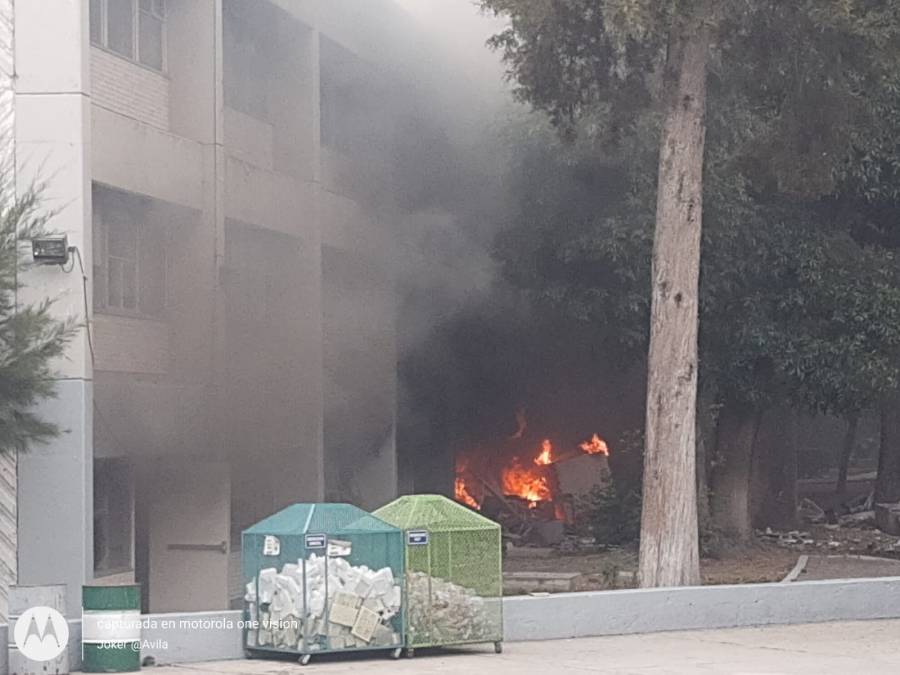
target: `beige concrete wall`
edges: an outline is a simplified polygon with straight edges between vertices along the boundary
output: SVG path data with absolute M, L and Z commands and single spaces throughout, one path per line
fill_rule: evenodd
M 90 171 L 91 131 L 89 89 L 89 38 L 87 3 L 33 0 L 14 4 L 16 95 L 15 153 L 17 190 L 24 191 L 35 181 L 45 182 L 44 207 L 59 210 L 49 227 L 68 236 L 70 244 L 79 247 L 85 267 L 90 271 L 92 245 Z M 57 364 L 56 398 L 40 402 L 36 412 L 65 429 L 66 433 L 20 458 L 18 466 L 18 583 L 23 584 L 67 583 L 67 606 L 77 608 L 80 602 L 80 586 L 93 576 L 92 453 L 92 419 L 89 414 L 92 397 L 92 366 L 85 330 L 81 330 Z M 59 317 L 85 321 L 85 295 L 80 274 L 64 274 L 58 267 L 43 267 L 22 275 L 27 290 L 19 294 L 21 304 L 56 297 L 53 310 Z M 88 307 L 92 288 L 86 288 Z
M 225 128 L 225 140 L 226 154 L 232 156 L 241 162 L 255 166 L 266 171 L 274 171 L 274 130 L 273 125 L 231 108 L 226 107 L 224 112 Z
M 224 198 L 224 205 L 226 217 L 262 228 L 304 238 L 313 246 L 318 239 L 317 224 L 317 184 L 300 180 L 282 173 L 268 170 L 229 156 L 225 164 L 225 174 L 226 188 Z
M 376 507 L 396 494 L 395 412 L 396 402 L 396 340 L 392 280 L 391 201 L 388 158 L 355 158 L 320 148 L 320 44 L 311 22 L 319 22 L 340 44 L 378 56 L 372 30 L 347 24 L 340 16 L 363 20 L 359 11 L 347 3 L 331 17 L 320 3 L 273 3 L 294 16 L 268 38 L 283 41 L 276 79 L 285 85 L 273 94 L 276 114 L 266 121 L 226 107 L 223 96 L 222 0 L 169 0 L 167 75 L 167 111 L 160 114 L 161 82 L 149 85 L 146 101 L 134 95 L 139 65 L 106 62 L 107 53 L 94 54 L 95 72 L 126 80 L 113 87 L 98 80 L 93 109 L 93 179 L 98 183 L 148 197 L 165 206 L 172 237 L 168 254 L 169 298 L 165 315 L 159 322 L 108 315 L 97 317 L 96 442 L 98 456 L 151 457 L 162 469 L 186 457 L 230 462 L 232 500 L 209 517 L 241 519 L 244 526 L 293 501 L 317 501 L 325 498 L 325 462 L 332 463 L 332 476 L 355 474 L 349 491 L 362 506 Z M 266 265 L 275 268 L 276 297 L 257 301 L 273 303 L 264 322 L 243 320 L 247 307 L 240 305 L 241 285 L 257 283 Z M 155 524 L 161 511 L 152 494 L 140 521 L 146 523 L 152 568 L 172 527 Z M 362 263 L 330 281 L 322 267 L 322 245 L 357 257 Z M 151 585 L 182 583 L 196 573 L 185 559 L 167 555 L 168 577 L 153 576 Z M 328 413 L 353 430 L 353 445 L 343 449 L 338 426 L 330 444 L 324 422 Z M 270 236 L 283 237 L 277 254 L 256 260 L 249 251 Z M 151 590 L 151 601 L 169 606 L 179 592 L 160 597 Z M 181 496 L 192 509 L 202 501 Z
M 204 175 L 203 149 L 200 143 L 156 128 L 140 121 L 95 105 L 92 111 L 93 122 L 92 167 L 93 180 L 110 186 L 199 210 L 203 208 L 203 187 L 209 176 Z
M 164 374 L 168 371 L 171 357 L 169 342 L 169 328 L 166 322 L 140 318 L 136 318 L 96 313 L 93 325 L 93 335 L 97 357 L 95 363 L 95 370 L 156 374 Z

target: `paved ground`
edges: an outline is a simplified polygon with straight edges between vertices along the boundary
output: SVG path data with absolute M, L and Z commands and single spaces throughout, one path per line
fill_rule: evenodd
M 418 654 L 410 660 L 391 661 L 383 657 L 349 660 L 315 660 L 304 668 L 291 662 L 239 661 L 194 664 L 148 669 L 143 672 L 153 675 L 291 675 L 305 673 L 380 675 L 392 674 L 541 675 L 599 675 L 896 675 L 900 670 L 900 621 L 877 621 L 676 633 L 507 644 L 503 655 L 480 649 L 462 653 Z

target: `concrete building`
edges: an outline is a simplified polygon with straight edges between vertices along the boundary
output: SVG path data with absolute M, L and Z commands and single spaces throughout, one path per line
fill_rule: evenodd
M 397 494 L 395 228 L 411 216 L 397 155 L 398 121 L 426 108 L 419 85 L 405 79 L 400 67 L 412 49 L 402 11 L 385 0 L 0 0 L 0 54 L 3 156 L 20 191 L 36 179 L 46 182 L 46 206 L 60 211 L 51 223 L 78 251 L 87 277 L 49 265 L 29 272 L 21 302 L 53 296 L 60 316 L 83 317 L 86 294 L 91 331 L 81 330 L 59 365 L 58 397 L 42 405 L 42 413 L 66 430 L 58 439 L 0 467 L 0 489 L 6 496 L 0 517 L 19 526 L 0 547 L 7 581 L 68 584 L 70 611 L 77 612 L 83 582 L 142 582 L 146 612 L 227 608 L 240 596 L 239 545 L 241 529 L 289 502 L 341 499 L 372 508 Z M 414 125 L 424 139 L 437 122 Z M 405 147 L 417 145 L 406 127 Z

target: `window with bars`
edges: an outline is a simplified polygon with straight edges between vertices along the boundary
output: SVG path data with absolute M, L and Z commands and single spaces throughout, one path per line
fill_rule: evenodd
M 99 312 L 125 314 L 140 317 L 159 318 L 166 306 L 166 229 L 151 218 L 152 210 L 145 199 L 103 188 L 96 188 L 94 194 L 94 248 L 94 309 Z
M 165 30 L 166 8 L 165 0 L 90 0 L 90 31 L 92 43 L 153 69 L 160 71 L 165 71 Z

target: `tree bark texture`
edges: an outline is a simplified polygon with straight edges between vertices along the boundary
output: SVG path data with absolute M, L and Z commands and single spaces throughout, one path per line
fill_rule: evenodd
M 696 447 L 697 445 L 696 460 L 698 519 L 698 528 L 701 541 L 710 533 L 712 522 L 710 499 L 711 494 L 709 480 L 710 460 L 715 454 L 716 441 L 717 409 L 712 392 L 706 391 L 701 385 L 698 397 L 696 426 L 697 430 Z
M 752 532 L 751 505 L 751 481 L 753 465 L 753 452 L 760 423 L 760 415 L 753 410 L 727 405 L 721 411 L 718 428 L 717 465 L 713 474 L 712 517 L 715 526 L 724 536 L 738 540 L 748 540 Z
M 700 582 L 696 488 L 695 428 L 697 383 L 698 293 L 701 229 L 703 155 L 704 157 L 707 59 L 711 37 L 710 12 L 714 2 L 699 2 L 692 16 L 676 22 L 670 32 L 663 86 L 663 125 L 660 148 L 657 206 L 652 269 L 652 296 L 647 399 L 639 576 L 642 587 L 692 585 Z
M 850 461 L 851 461 L 856 439 L 859 418 L 858 414 L 853 414 L 848 417 L 848 426 L 844 437 L 838 471 L 838 475 L 835 493 L 835 505 L 843 504 L 846 499 L 847 481 Z
M 881 436 L 878 469 L 875 492 L 875 502 L 880 503 L 893 503 L 900 502 L 900 392 L 896 392 L 882 401 L 881 420 Z
M 798 420 L 796 411 L 786 406 L 781 406 L 768 411 L 762 416 L 760 428 L 756 435 L 756 441 L 751 457 L 754 479 L 751 500 L 752 525 L 759 528 L 770 527 L 783 530 L 793 530 L 798 526 L 797 515 L 798 489 L 797 484 L 799 471 L 798 462 Z

